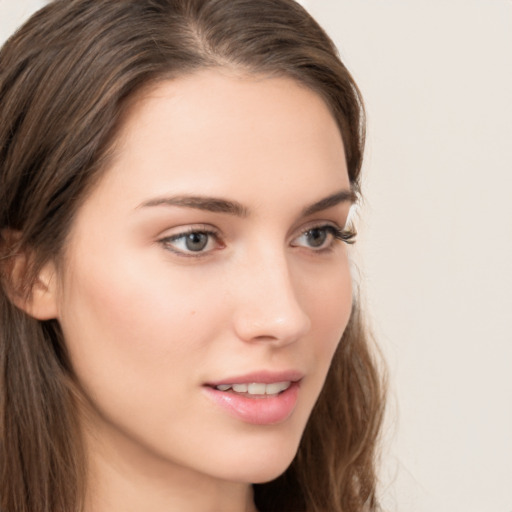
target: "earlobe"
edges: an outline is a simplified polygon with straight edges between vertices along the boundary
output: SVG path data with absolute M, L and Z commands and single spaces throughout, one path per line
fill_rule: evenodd
M 57 317 L 57 282 L 54 262 L 49 262 L 42 267 L 35 277 L 30 277 L 30 257 L 24 252 L 18 252 L 17 254 L 11 255 L 1 262 L 1 272 L 7 294 L 12 303 L 32 317 L 41 320 L 49 320 Z M 13 234 L 8 237 L 4 231 L 1 238 L 5 245 L 6 239 L 12 242 Z

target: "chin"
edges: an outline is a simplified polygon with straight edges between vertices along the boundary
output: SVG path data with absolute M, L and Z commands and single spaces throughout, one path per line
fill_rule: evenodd
M 288 461 L 287 465 L 281 465 L 278 469 L 277 467 L 273 468 L 265 468 L 265 471 L 260 471 L 256 474 L 254 478 L 250 480 L 250 483 L 255 484 L 262 484 L 267 483 L 274 480 L 283 474 L 288 468 L 293 460 L 293 456 L 292 459 Z
M 231 475 L 226 475 L 226 479 L 240 482 L 256 484 L 269 482 L 275 479 L 285 472 L 292 462 L 297 452 L 299 442 L 284 442 L 279 445 L 273 445 L 245 451 L 241 457 L 236 457 L 236 460 L 226 461 L 229 465 L 226 469 Z

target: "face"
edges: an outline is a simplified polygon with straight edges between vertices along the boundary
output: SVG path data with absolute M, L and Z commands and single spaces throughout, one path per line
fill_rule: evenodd
M 351 286 L 345 238 L 351 195 L 341 136 L 331 113 L 317 94 L 288 79 L 241 76 L 218 71 L 207 71 L 162 83 L 143 95 L 132 107 L 118 139 L 114 161 L 79 210 L 71 231 L 58 284 L 57 313 L 76 373 L 92 407 L 88 425 L 95 438 L 140 462 L 154 460 L 168 467 L 230 481 L 259 483 L 276 477 L 291 463 L 313 406 L 320 391 L 351 310 Z

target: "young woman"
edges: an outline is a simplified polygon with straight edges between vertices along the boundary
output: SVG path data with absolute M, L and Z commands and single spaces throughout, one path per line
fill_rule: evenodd
M 288 0 L 56 0 L 34 15 L 6 44 L 0 54 L 0 260 L 1 266 L 0 383 L 0 510 L 12 512 L 245 511 L 349 512 L 377 510 L 375 449 L 383 407 L 382 388 L 361 322 L 350 276 L 347 244 L 355 236 L 347 220 L 351 205 L 358 197 L 364 130 L 361 100 L 356 86 L 324 32 L 298 4 Z

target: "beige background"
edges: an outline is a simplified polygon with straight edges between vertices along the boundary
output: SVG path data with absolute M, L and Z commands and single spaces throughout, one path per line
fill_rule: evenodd
M 360 85 L 368 107 L 369 137 L 365 168 L 366 201 L 358 251 L 370 318 L 390 366 L 391 398 L 384 448 L 383 495 L 386 510 L 404 512 L 512 512 L 512 4 L 512 0 L 306 0 L 302 1 L 334 38 L 345 61 Z M 43 1 L 31 0 L 0 0 L 0 36 L 2 40 Z

